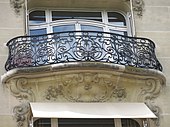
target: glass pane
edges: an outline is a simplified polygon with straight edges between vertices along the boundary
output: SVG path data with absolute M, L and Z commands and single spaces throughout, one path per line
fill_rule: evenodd
M 59 124 L 59 127 L 115 127 L 114 124 L 114 119 L 85 119 L 81 118 L 83 119 L 79 118 L 80 119 L 76 118 L 78 119 L 60 119 L 58 120 Z
M 61 11 L 52 11 L 52 21 L 66 19 L 81 19 L 94 20 L 102 22 L 102 19 L 101 12 L 75 12 Z
M 139 122 L 134 121 L 136 120 L 130 119 L 121 119 L 122 127 L 139 127 L 141 126 L 137 123 Z
M 43 118 L 36 120 L 34 123 L 34 127 L 51 127 L 51 119 L 49 118 Z
M 103 31 L 103 28 L 95 26 L 85 25 L 81 25 L 81 29 L 85 31 Z
M 45 11 L 34 11 L 30 13 L 29 16 L 29 24 L 35 24 L 42 23 L 46 21 L 45 16 Z
M 30 35 L 39 35 L 46 34 L 47 33 L 45 28 L 41 29 L 36 29 L 30 30 Z
M 126 21 L 124 17 L 124 16 L 119 13 L 113 12 L 108 12 L 108 22 L 113 25 L 120 26 L 126 26 Z
M 71 31 L 75 31 L 75 26 L 73 25 L 63 25 L 61 26 L 57 26 L 53 27 L 53 32 L 60 32 Z

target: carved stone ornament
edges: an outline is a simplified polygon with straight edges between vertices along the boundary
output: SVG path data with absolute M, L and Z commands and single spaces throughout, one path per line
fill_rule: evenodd
M 45 98 L 48 100 L 58 100 L 56 99 L 60 96 L 62 96 L 67 100 L 73 102 L 104 102 L 114 97 L 115 98 L 120 101 L 121 100 L 125 98 L 126 98 L 126 89 L 119 86 L 119 87 L 114 84 L 114 81 L 110 80 L 111 78 L 109 79 L 104 77 L 100 77 L 99 74 L 95 73 L 78 73 L 71 76 L 72 75 L 63 76 L 61 80 L 56 83 L 55 86 L 49 86 L 45 93 L 46 93 Z
M 159 119 L 154 119 L 155 123 L 156 126 L 159 127 L 160 123 L 160 118 L 159 120 L 160 114 L 160 108 L 156 105 L 154 100 L 159 96 L 162 88 L 162 86 L 158 84 L 160 84 L 158 80 L 148 79 L 145 82 L 145 86 L 141 87 L 141 91 L 138 97 L 139 97 L 139 101 L 142 101 L 146 103 L 146 104 L 158 118 Z
M 28 85 L 28 81 L 27 78 L 19 78 L 15 80 L 14 81 L 12 84 L 8 85 L 8 86 L 10 90 L 13 95 L 14 96 L 19 100 L 34 101 L 34 94 L 32 90 Z
M 144 5 L 144 1 L 142 0 L 132 0 L 133 10 L 135 11 L 138 16 L 142 16 L 143 14 Z
M 143 15 L 144 5 L 144 1 L 142 0 L 130 0 L 133 1 L 132 2 L 132 7 L 134 11 L 138 16 L 142 16 Z M 131 1 L 129 0 L 125 0 L 123 1 L 127 2 Z
M 20 10 L 23 8 L 25 1 L 26 0 L 10 0 L 11 5 L 14 9 L 17 14 L 19 14 Z
M 28 126 L 30 118 L 30 108 L 29 103 L 25 103 L 27 102 L 21 104 L 17 106 L 16 105 L 13 109 L 14 117 L 16 119 L 17 123 L 17 127 L 21 127 Z
M 30 110 L 29 102 L 34 101 L 34 94 L 30 87 L 28 87 L 28 80 L 25 78 L 20 78 L 13 81 L 15 82 L 9 85 L 8 86 L 10 90 L 14 97 L 15 96 L 19 101 L 20 99 L 21 104 L 14 107 L 13 109 L 14 119 L 16 120 L 17 124 L 18 127 L 22 127 L 29 126 L 26 124 L 30 123 L 27 121 L 29 120 Z

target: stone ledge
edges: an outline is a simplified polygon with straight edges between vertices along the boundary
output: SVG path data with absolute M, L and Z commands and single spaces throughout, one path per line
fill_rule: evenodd
M 8 82 L 8 80 L 15 78 L 23 77 L 30 78 L 37 78 L 41 77 L 50 76 L 57 74 L 63 74 L 73 72 L 86 71 L 84 72 L 89 71 L 94 72 L 92 71 L 101 72 L 99 71 L 109 72 L 113 73 L 122 74 L 125 76 L 127 75 L 133 78 L 134 77 L 149 76 L 157 78 L 160 80 L 161 84 L 165 84 L 166 80 L 165 77 L 162 72 L 157 70 L 151 69 L 138 68 L 134 67 L 127 66 L 109 63 L 95 62 L 70 62 L 68 63 L 63 63 L 48 65 L 47 66 L 33 67 L 17 68 L 9 71 L 5 73 L 5 74 L 1 76 L 1 81 L 3 84 L 7 82 Z

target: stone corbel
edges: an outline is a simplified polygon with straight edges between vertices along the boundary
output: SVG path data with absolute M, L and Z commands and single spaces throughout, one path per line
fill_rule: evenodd
M 23 8 L 25 1 L 26 0 L 10 0 L 10 2 L 16 13 L 19 14 L 21 9 Z
M 28 80 L 25 78 L 19 78 L 15 80 L 14 81 L 14 82 L 9 84 L 8 86 L 10 90 L 14 97 L 15 97 L 20 101 L 20 105 L 18 105 L 13 108 L 13 112 L 14 118 L 15 119 L 17 123 L 17 127 L 26 127 L 29 122 L 28 122 L 30 114 L 30 109 L 29 102 L 31 102 L 35 100 L 35 97 L 33 92 L 29 86 L 28 88 Z
M 15 82 L 11 83 L 9 84 L 11 85 L 8 85 L 9 88 L 14 97 L 16 97 L 18 100 L 23 101 L 23 100 L 26 101 L 34 101 L 35 97 L 33 92 L 29 86 L 28 88 L 28 80 L 25 78 L 20 78 L 13 81 Z
M 160 123 L 159 120 L 160 122 L 159 118 L 161 110 L 155 103 L 155 99 L 159 96 L 162 89 L 162 86 L 159 80 L 149 78 L 149 80 L 148 78 L 145 82 L 145 86 L 142 87 L 140 93 L 138 97 L 138 100 L 146 103 L 146 104 L 158 118 L 159 119 L 153 120 L 155 121 L 155 125 L 158 127 Z
M 30 107 L 28 102 L 23 102 L 25 103 L 21 103 L 21 104 L 14 107 L 13 109 L 14 117 L 17 123 L 17 127 L 27 127 L 28 126 L 31 114 L 30 113 Z

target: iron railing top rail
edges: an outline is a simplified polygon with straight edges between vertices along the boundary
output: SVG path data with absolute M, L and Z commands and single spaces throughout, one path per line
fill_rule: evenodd
M 28 67 L 35 67 L 53 64 L 69 62 L 76 62 L 80 61 L 85 62 L 85 61 L 92 62 L 109 62 L 109 63 L 125 65 L 129 66 L 145 68 L 154 69 L 162 71 L 162 67 L 156 57 L 155 52 L 155 46 L 154 42 L 147 38 L 131 37 L 121 35 L 112 33 L 95 31 L 69 31 L 65 32 L 62 32 L 31 36 L 19 36 L 12 39 L 8 41 L 7 45 L 9 49 L 9 54 L 8 59 L 5 65 L 5 68 L 7 71 L 15 68 Z
M 114 33 L 107 32 L 97 31 L 84 31 L 80 30 L 82 31 L 71 31 L 57 32 L 45 34 L 37 35 L 29 35 L 31 36 L 28 35 L 24 36 L 26 35 L 20 36 L 18 36 L 11 39 L 6 43 L 6 47 L 7 46 L 12 42 L 13 44 L 13 40 L 15 40 L 19 38 L 35 37 L 40 37 L 45 36 L 58 34 L 69 33 L 79 33 L 80 32 L 81 33 L 86 32 L 84 33 L 89 32 L 93 33 L 106 34 L 114 35 L 117 36 L 115 35 L 122 37 L 128 38 L 135 39 L 147 40 L 148 42 L 152 43 L 152 46 L 153 44 L 155 48 L 155 44 L 151 39 L 142 37 L 134 37 L 122 35 Z

